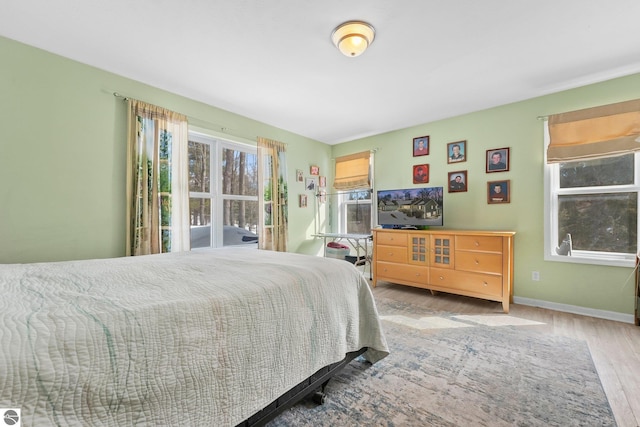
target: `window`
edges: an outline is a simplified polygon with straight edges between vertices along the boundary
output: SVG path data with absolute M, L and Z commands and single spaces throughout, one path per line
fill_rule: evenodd
M 639 170 L 639 155 L 634 153 L 547 164 L 545 176 L 546 185 L 545 210 L 547 214 L 545 221 L 545 260 L 624 266 L 633 266 L 638 248 L 638 193 L 640 189 Z M 561 244 L 570 235 L 572 249 L 570 255 L 561 249 Z M 545 139 L 548 145 L 549 134 L 545 131 Z
M 191 242 L 191 248 L 215 247 L 237 245 L 251 245 L 257 247 L 258 206 L 257 152 L 256 148 L 248 145 L 219 139 L 196 133 L 189 133 L 189 174 Z
M 371 202 L 371 190 L 357 190 L 339 194 L 340 206 L 340 219 L 339 221 L 341 233 L 357 234 L 370 234 L 372 221 Z
M 334 184 L 334 189 L 338 192 L 339 232 L 353 234 L 370 234 L 372 225 L 372 184 L 374 156 L 372 151 L 364 151 L 336 158 Z

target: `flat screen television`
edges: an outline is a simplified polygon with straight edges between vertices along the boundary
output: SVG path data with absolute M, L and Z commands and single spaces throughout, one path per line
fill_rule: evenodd
M 390 190 L 381 190 L 377 191 L 377 202 L 378 224 L 385 228 L 416 228 L 421 229 L 430 226 L 443 226 L 443 199 L 444 187 L 422 187 L 420 188 L 414 188 Z

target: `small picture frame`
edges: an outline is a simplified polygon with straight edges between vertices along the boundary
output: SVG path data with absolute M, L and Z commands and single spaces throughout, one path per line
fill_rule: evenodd
M 319 175 L 319 166 L 313 165 L 311 165 L 310 168 L 310 175 Z
M 319 188 L 325 188 L 326 186 L 326 176 L 319 176 L 319 179 L 318 184 Z
M 447 163 L 454 163 L 463 162 L 467 160 L 466 153 L 467 155 L 466 143 L 466 139 L 461 141 L 452 142 L 447 144 Z
M 303 173 L 304 172 L 300 169 L 296 169 L 296 181 L 299 182 L 304 182 Z
M 510 180 L 505 180 L 501 181 L 493 181 L 487 182 L 487 204 L 495 204 L 510 203 Z
M 315 191 L 318 187 L 318 178 L 316 177 L 307 177 L 305 180 L 305 188 L 306 190 Z
M 509 171 L 510 155 L 510 149 L 505 147 L 506 148 L 491 149 L 486 151 L 486 173 L 490 173 L 499 172 Z
M 413 157 L 423 156 L 429 154 L 429 142 L 430 136 L 422 136 L 420 137 L 413 138 Z
M 466 192 L 468 189 L 468 182 L 467 169 L 462 171 L 456 171 L 448 173 L 448 192 L 452 193 L 455 192 Z
M 299 207 L 302 208 L 306 208 L 307 206 L 307 195 L 305 194 L 300 194 L 299 197 Z
M 430 165 L 426 164 L 413 165 L 413 184 L 423 184 L 429 182 L 429 166 Z

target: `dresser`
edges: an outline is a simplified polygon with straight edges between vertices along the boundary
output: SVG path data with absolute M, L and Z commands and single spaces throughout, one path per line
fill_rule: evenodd
M 383 281 L 428 289 L 434 294 L 439 291 L 501 302 L 505 313 L 509 313 L 509 305 L 513 298 L 513 244 L 515 232 L 507 231 L 435 230 L 411 230 L 373 229 L 373 287 L 379 281 Z

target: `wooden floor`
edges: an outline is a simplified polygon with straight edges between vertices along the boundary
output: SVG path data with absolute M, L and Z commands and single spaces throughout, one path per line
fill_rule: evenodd
M 619 427 L 640 427 L 640 327 L 630 324 L 606 320 L 517 304 L 511 304 L 509 315 L 545 323 L 536 327 L 546 333 L 576 338 L 587 342 L 602 384 Z M 443 293 L 433 295 L 427 290 L 380 282 L 373 290 L 374 295 L 409 302 L 416 305 L 423 305 L 429 309 L 464 314 L 503 314 L 501 303 L 488 301 Z

